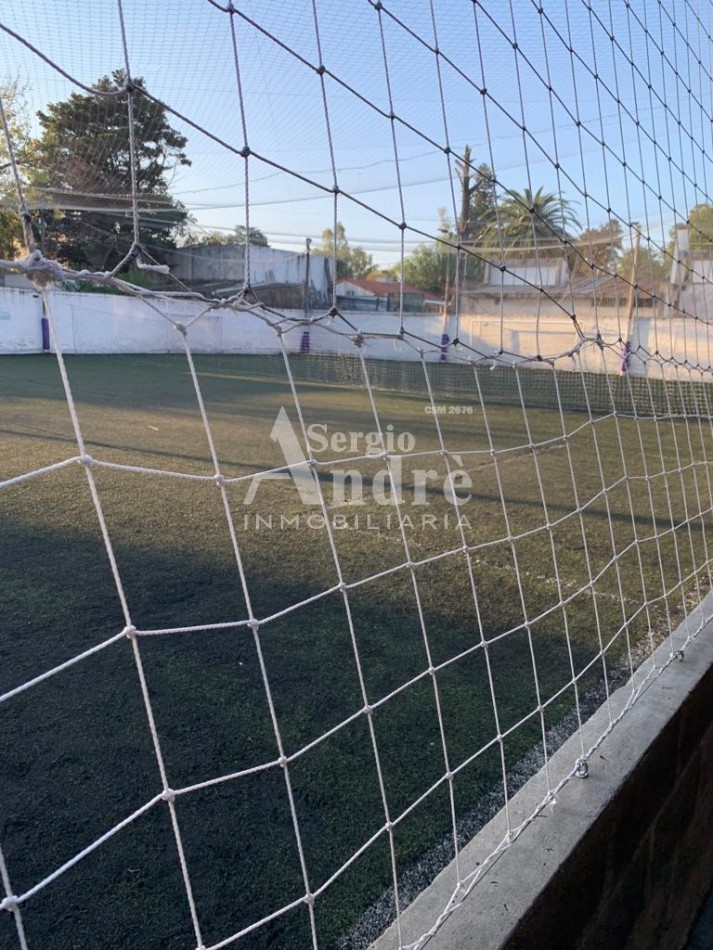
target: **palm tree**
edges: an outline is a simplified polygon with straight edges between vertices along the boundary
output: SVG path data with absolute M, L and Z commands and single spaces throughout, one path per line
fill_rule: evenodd
M 484 241 L 505 248 L 526 248 L 546 256 L 553 251 L 558 256 L 561 252 L 561 243 L 572 238 L 573 231 L 577 231 L 580 225 L 569 201 L 559 195 L 545 192 L 542 186 L 533 194 L 529 187 L 520 192 L 509 191 L 508 196 L 499 203 L 495 218 L 484 233 Z

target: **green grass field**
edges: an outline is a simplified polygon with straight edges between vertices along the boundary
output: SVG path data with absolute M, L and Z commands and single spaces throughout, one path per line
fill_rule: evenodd
M 566 626 L 581 698 L 601 695 L 603 673 L 596 617 L 607 648 L 604 663 L 617 684 L 627 672 L 627 645 L 659 640 L 682 615 L 682 601 L 708 586 L 706 535 L 711 503 L 709 468 L 713 445 L 709 421 L 638 421 L 565 413 L 566 444 L 558 411 L 531 408 L 528 434 L 520 405 L 492 404 L 486 409 L 513 536 L 532 532 L 514 543 L 483 544 L 508 535 L 482 411 L 474 387 L 470 395 L 438 396 L 439 404 L 472 408 L 473 412 L 440 416 L 446 447 L 459 453 L 473 483 L 465 514 L 478 596 L 477 611 L 462 551 L 415 568 L 452 769 L 496 736 L 481 630 L 488 646 L 507 767 L 513 770 L 541 738 L 530 647 L 531 636 L 547 728 L 558 726 L 575 705 Z M 124 639 L 0 705 L 0 834 L 14 893 L 23 893 L 161 790 L 130 644 Z M 124 623 L 83 469 L 76 465 L 0 490 L 0 693 L 9 690 L 122 630 Z M 213 483 L 94 468 L 95 477 L 134 625 L 140 630 L 244 620 L 247 614 L 219 492 Z M 242 627 L 138 638 L 171 788 L 179 788 L 272 761 L 278 755 L 252 634 Z M 26 902 L 23 915 L 30 948 L 190 948 L 195 946 L 167 809 L 160 803 Z M 274 767 L 177 798 L 177 810 L 205 943 L 208 947 L 301 896 L 303 887 L 282 769 Z M 68 357 L 67 362 L 87 451 L 100 460 L 211 476 L 208 448 L 185 359 L 128 357 Z M 360 710 L 362 699 L 342 594 L 335 591 L 260 627 L 260 641 L 285 751 L 290 757 Z M 384 824 L 384 815 L 365 715 L 293 759 L 289 768 L 311 887 L 316 891 Z M 261 483 L 252 506 L 244 503 L 249 481 L 228 489 L 254 613 L 263 619 L 331 588 L 338 580 L 326 530 L 274 526 L 304 512 L 292 482 Z M 292 393 L 272 359 L 219 356 L 195 358 L 222 471 L 227 477 L 249 475 L 284 463 L 270 432 L 281 406 L 296 421 Z M 0 357 L 0 478 L 6 479 L 78 454 L 56 364 L 49 356 Z M 349 596 L 367 696 L 377 703 L 428 667 L 410 571 L 401 569 L 351 589 Z M 373 719 L 392 819 L 399 816 L 443 775 L 445 769 L 431 677 L 423 676 L 376 708 Z M 420 467 L 436 470 L 424 508 L 404 507 L 415 523 L 406 530 L 414 562 L 458 548 L 455 510 L 443 495 L 444 463 L 425 394 L 376 392 L 382 427 L 413 434 Z M 333 947 L 390 884 L 389 848 L 384 834 L 317 899 L 315 910 L 320 947 Z M 405 563 L 399 527 L 369 498 L 333 535 L 344 578 L 349 584 Z M 375 430 L 365 388 L 302 380 L 297 387 L 306 423 L 327 425 L 329 433 Z M 396 825 L 395 842 L 400 875 L 449 836 L 451 818 L 445 783 Z M 495 743 L 457 774 L 453 784 L 457 813 L 466 821 L 484 795 L 502 786 L 499 745 Z M 235 944 L 252 949 L 310 947 L 307 907 L 301 905 Z M 14 923 L 9 913 L 0 918 L 0 947 L 14 947 Z M 369 488 L 383 460 L 357 462 Z M 584 519 L 577 517 L 567 444 Z M 539 468 L 552 529 L 548 532 L 538 481 Z M 319 470 L 326 493 L 330 490 L 330 466 Z M 565 607 L 555 581 L 554 542 Z M 523 629 L 523 601 L 529 618 L 545 616 Z M 436 526 L 421 523 L 422 511 L 435 516 Z

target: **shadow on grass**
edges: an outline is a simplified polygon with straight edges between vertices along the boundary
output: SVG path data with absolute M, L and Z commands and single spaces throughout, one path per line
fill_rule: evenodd
M 0 706 L 2 843 L 15 892 L 26 890 L 157 793 L 161 787 L 130 644 L 125 639 Z M 180 787 L 275 761 L 278 751 L 253 635 L 242 629 L 140 639 L 140 649 L 170 785 Z M 177 809 L 205 942 L 217 941 L 299 898 L 304 889 L 284 774 L 273 765 L 255 774 L 179 797 Z M 63 950 L 95 946 L 100 933 L 103 948 L 187 946 L 193 939 L 166 805 L 160 803 L 26 903 L 25 920 L 30 944 Z M 16 599 L 2 620 L 4 685 L 9 688 L 122 629 L 123 621 L 99 537 L 34 528 L 15 521 L 0 542 L 3 583 Z M 259 638 L 285 753 L 291 756 L 361 709 L 362 701 L 342 595 L 333 595 L 263 627 Z M 384 824 L 384 814 L 367 722 L 363 715 L 293 760 L 289 772 L 310 885 L 315 890 Z M 219 616 L 239 617 L 244 609 L 232 566 L 119 544 L 116 551 L 137 623 L 181 623 L 203 603 Z M 446 771 L 432 682 L 425 676 L 375 710 L 374 725 L 391 817 L 396 817 L 437 782 Z M 353 596 L 353 620 L 370 701 L 425 671 L 423 633 L 406 576 Z M 451 767 L 455 767 L 496 736 L 483 650 L 477 650 L 438 674 L 439 701 Z M 329 947 L 390 884 L 389 852 L 383 834 L 316 903 L 316 921 L 322 944 Z M 491 659 L 503 729 L 520 720 L 535 704 L 530 650 L 525 635 L 514 635 L 492 646 Z M 426 852 L 449 835 L 451 809 L 443 785 L 404 821 L 395 835 L 399 873 L 405 873 Z M 426 629 L 442 655 L 478 641 L 477 625 L 467 610 L 444 609 L 435 593 L 425 606 Z M 466 815 L 500 780 L 500 754 L 491 750 L 461 773 L 456 784 L 457 807 Z M 248 936 L 246 947 L 304 948 L 309 943 L 307 910 L 302 906 Z M 556 622 L 536 640 L 542 688 L 553 692 L 569 674 Z M 273 599 L 299 601 L 311 591 L 256 575 L 250 583 L 266 606 Z M 511 765 L 539 740 L 540 720 L 535 715 L 504 743 Z M 563 717 L 574 699 L 568 691 L 548 711 L 554 719 Z M 504 620 L 495 610 L 488 619 L 491 632 Z M 151 584 L 157 576 L 174 579 L 173 586 Z

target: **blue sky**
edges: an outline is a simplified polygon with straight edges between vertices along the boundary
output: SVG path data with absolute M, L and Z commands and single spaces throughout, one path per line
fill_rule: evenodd
M 338 213 L 351 243 L 364 245 L 379 263 L 398 260 L 401 231 L 379 215 L 400 221 L 403 195 L 406 250 L 425 240 L 419 232 L 436 234 L 439 206 L 453 214 L 454 167 L 442 150 L 447 143 L 458 154 L 469 142 L 475 161 L 493 165 L 500 189 L 544 186 L 570 200 L 583 226 L 603 224 L 608 206 L 622 219 L 639 221 L 657 244 L 664 243 L 671 225 L 711 194 L 711 24 L 704 6 L 693 0 L 631 0 L 592 0 L 591 11 L 579 0 L 432 0 L 385 0 L 381 20 L 387 68 L 383 56 L 379 14 L 367 0 L 313 0 L 238 0 L 234 15 L 248 144 L 256 155 L 247 162 L 251 224 L 261 228 L 275 245 L 296 250 L 333 222 L 333 199 L 314 185 L 332 186 L 332 149 L 340 190 L 358 201 L 339 195 Z M 240 149 L 244 141 L 228 14 L 204 0 L 123 0 L 131 68 L 155 95 L 225 142 Z M 3 0 L 0 20 L 86 85 L 124 63 L 116 0 L 45 0 L 40 4 Z M 245 163 L 239 156 L 174 118 L 171 122 L 187 134 L 192 167 L 179 170 L 170 186 L 204 228 L 226 228 L 245 222 Z M 5 77 L 25 81 L 32 110 L 68 96 L 72 84 L 11 37 L 0 33 L 0 59 Z M 319 63 L 315 10 L 324 65 L 346 85 L 324 76 L 331 149 L 319 76 L 292 53 L 315 65 Z M 370 106 L 390 112 L 386 68 L 396 121 L 396 162 L 391 122 Z M 440 87 L 436 55 L 416 38 L 434 47 L 434 18 L 440 56 Z

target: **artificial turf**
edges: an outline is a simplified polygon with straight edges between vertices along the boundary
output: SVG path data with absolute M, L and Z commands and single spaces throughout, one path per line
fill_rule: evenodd
M 253 613 L 260 620 L 287 611 L 259 627 L 259 641 L 281 739 L 290 762 L 289 773 L 310 887 L 317 891 L 385 822 L 382 800 L 350 631 L 342 592 L 315 597 L 339 583 L 375 578 L 348 591 L 363 684 L 370 703 L 390 817 L 397 819 L 393 840 L 401 876 L 448 837 L 452 819 L 446 782 L 408 811 L 445 773 L 444 753 L 423 629 L 435 675 L 457 811 L 464 824 L 483 797 L 502 788 L 500 750 L 482 641 L 486 640 L 506 764 L 512 770 L 542 738 L 534 669 L 546 728 L 556 728 L 574 707 L 573 667 L 582 702 L 628 672 L 628 649 L 661 638 L 708 582 L 706 530 L 710 524 L 710 420 L 599 415 L 494 401 L 483 409 L 474 385 L 455 396 L 437 392 L 443 439 L 472 479 L 471 500 L 457 511 L 442 494 L 446 470 L 427 393 L 374 390 L 381 431 L 412 434 L 420 468 L 434 470 L 424 506 L 413 506 L 405 469 L 404 511 L 410 560 L 422 563 L 411 573 L 393 508 L 375 504 L 370 491 L 384 460 L 367 460 L 319 467 L 320 481 L 329 502 L 333 468 L 358 468 L 365 479 L 364 505 L 330 510 L 345 517 L 332 534 L 341 576 L 317 509 L 305 511 L 292 481 L 261 483 L 251 506 L 244 504 L 250 481 L 231 484 L 227 491 Z M 21 894 L 162 790 L 130 642 L 126 638 L 0 704 L 0 832 L 12 890 Z M 122 630 L 125 623 L 82 464 L 76 464 L 0 490 L 0 692 L 6 692 Z M 245 620 L 248 612 L 220 494 L 214 483 L 94 467 L 93 472 L 130 614 L 138 630 Z M 255 641 L 249 628 L 237 627 L 138 638 L 169 785 L 179 788 L 276 760 L 278 751 Z M 22 911 L 30 948 L 187 948 L 195 946 L 168 810 L 160 802 L 27 901 Z M 276 766 L 178 797 L 176 807 L 205 946 L 216 943 L 305 894 L 283 769 Z M 87 453 L 100 460 L 197 475 L 214 474 L 187 361 L 179 357 L 72 357 L 67 364 Z M 273 359 L 198 355 L 195 362 L 222 473 L 229 477 L 252 475 L 285 463 L 270 433 L 282 407 L 300 432 L 289 381 Z M 0 480 L 76 456 L 77 447 L 56 363 L 51 356 L 0 357 Z M 388 840 L 383 832 L 314 903 L 320 946 L 333 948 L 392 881 Z M 324 425 L 328 434 L 376 430 L 365 385 L 318 382 L 296 369 L 298 397 L 305 423 Z M 237 947 L 310 947 L 308 907 L 302 904 L 242 938 Z M 463 514 L 476 591 L 474 599 L 457 520 Z M 0 917 L 0 946 L 14 946 L 13 917 Z

